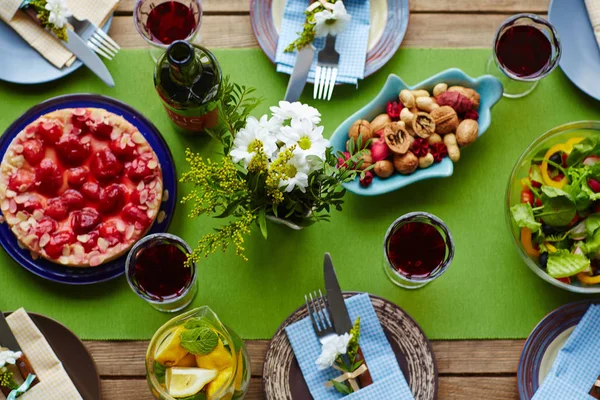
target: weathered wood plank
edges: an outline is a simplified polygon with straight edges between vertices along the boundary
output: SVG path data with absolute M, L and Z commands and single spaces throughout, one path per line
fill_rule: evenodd
M 471 14 L 425 14 L 412 14 L 408 29 L 403 46 L 412 47 L 491 47 L 494 35 L 498 27 L 507 15 L 493 14 L 483 14 L 475 17 Z M 257 47 L 258 44 L 253 34 L 249 17 L 242 15 L 209 15 L 204 17 L 198 41 L 209 48 L 244 48 Z M 110 34 L 123 48 L 138 48 L 146 46 L 146 43 L 138 33 L 133 24 L 132 17 L 126 16 L 119 16 L 114 19 Z
M 438 380 L 440 384 L 438 400 L 471 400 L 475 399 L 498 400 L 514 400 L 519 399 L 516 384 L 516 378 L 510 377 L 477 378 L 471 377 L 442 377 Z M 154 400 L 144 379 L 122 380 L 107 379 L 102 381 L 103 400 Z M 260 378 L 252 378 L 246 400 L 263 400 L 264 396 Z
M 497 340 L 495 341 L 433 341 L 433 347 L 440 374 L 516 374 L 518 363 L 524 342 L 520 340 Z M 125 342 L 91 342 L 85 342 L 96 363 L 101 376 L 120 377 L 141 377 L 145 375 L 145 367 L 144 363 L 148 342 L 143 341 Z M 265 353 L 268 345 L 268 341 L 246 341 L 251 363 L 251 372 L 253 376 L 261 376 Z M 115 360 L 120 360 L 116 364 Z
M 409 4 L 412 12 L 472 12 L 505 13 L 530 12 L 545 13 L 548 8 L 549 0 L 480 0 L 476 1 L 470 0 L 411 0 Z M 249 0 L 203 0 L 202 4 L 205 13 L 245 13 L 249 12 Z M 135 0 L 122 0 L 117 11 L 123 13 L 131 13 L 135 5 Z

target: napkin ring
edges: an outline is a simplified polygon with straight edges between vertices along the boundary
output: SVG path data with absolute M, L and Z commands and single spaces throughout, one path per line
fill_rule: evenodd
M 600 376 L 594 383 L 594 384 L 589 393 L 590 396 L 597 399 L 600 399 Z
M 341 369 L 336 365 L 331 366 L 335 369 L 343 373 L 342 375 L 332 380 L 342 384 L 343 382 L 348 381 L 354 392 L 361 390 L 357 382 L 357 378 L 368 370 L 367 366 L 363 363 L 362 365 L 353 372 L 346 372 Z M 325 383 L 325 387 L 329 388 L 333 386 L 333 382 L 329 381 Z

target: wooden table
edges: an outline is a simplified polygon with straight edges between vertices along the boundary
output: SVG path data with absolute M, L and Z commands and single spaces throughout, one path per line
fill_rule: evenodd
M 411 13 L 409 27 L 402 46 L 411 47 L 490 47 L 496 30 L 500 23 L 509 16 L 516 13 L 527 12 L 546 15 L 549 0 L 410 0 Z M 516 371 L 524 340 L 487 340 L 483 341 L 435 341 L 433 346 L 440 374 L 440 386 L 439 399 L 490 400 L 518 399 L 516 383 Z M 144 360 L 147 342 L 90 342 L 85 343 L 96 361 L 102 380 L 104 400 L 153 400 L 145 380 Z M 210 48 L 245 48 L 259 46 L 253 34 L 249 18 L 249 0 L 203 0 L 204 13 L 200 35 L 203 44 Z M 124 48 L 144 47 L 145 43 L 133 26 L 132 13 L 135 0 L 121 0 L 110 34 Z M 268 341 L 247 341 L 252 363 L 252 380 L 246 400 L 263 399 L 261 378 L 263 361 Z

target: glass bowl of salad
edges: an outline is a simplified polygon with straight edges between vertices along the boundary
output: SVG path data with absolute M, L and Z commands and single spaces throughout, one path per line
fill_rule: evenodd
M 147 350 L 146 359 L 147 381 L 155 398 L 161 400 L 231 400 L 242 399 L 246 393 L 250 379 L 250 362 L 245 345 L 236 333 L 224 325 L 209 307 L 205 306 L 190 311 L 173 318 L 161 327 L 154 335 Z
M 552 129 L 538 138 L 526 149 L 517 162 L 511 174 L 506 199 L 507 221 L 518 251 L 531 270 L 547 282 L 566 290 L 579 293 L 600 293 L 600 121 L 582 121 L 565 124 Z

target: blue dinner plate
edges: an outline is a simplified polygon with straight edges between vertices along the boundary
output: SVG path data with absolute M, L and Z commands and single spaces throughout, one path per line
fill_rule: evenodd
M 56 97 L 45 101 L 35 106 L 26 112 L 11 125 L 0 138 L 0 159 L 3 157 L 14 137 L 29 124 L 41 116 L 60 109 L 84 107 L 101 108 L 121 116 L 136 127 L 149 143 L 156 154 L 161 165 L 163 178 L 163 188 L 168 191 L 168 198 L 166 202 L 162 202 L 160 210 L 166 212 L 166 218 L 160 223 L 156 220 L 147 234 L 166 232 L 173 216 L 177 199 L 177 176 L 172 155 L 166 143 L 157 128 L 138 111 L 126 104 L 112 98 L 93 94 L 75 94 Z M 107 281 L 118 277 L 124 273 L 125 267 L 126 254 L 117 259 L 96 267 L 80 268 L 67 267 L 41 258 L 34 260 L 29 251 L 21 248 L 16 237 L 6 224 L 0 224 L 0 245 L 16 262 L 29 271 L 43 278 L 56 282 L 75 285 L 81 285 L 92 284 Z
M 562 48 L 562 54 L 559 65 L 568 78 L 581 90 L 595 99 L 600 100 L 600 49 L 595 38 L 584 0 L 552 0 L 549 9 L 549 20 L 555 27 L 559 35 Z
M 524 346 L 519 363 L 517 375 L 519 395 L 521 400 L 531 400 L 552 366 L 558 352 L 562 347 L 591 304 L 598 304 L 600 300 L 584 300 L 568 304 L 558 308 L 547 315 L 534 329 L 528 338 Z
M 82 66 L 82 62 L 77 59 L 70 67 L 57 68 L 48 61 L 32 47 L 18 34 L 9 26 L 0 19 L 0 55 L 3 59 L 0 63 L 0 80 L 20 84 L 38 84 L 53 81 L 61 78 L 71 73 Z M 108 32 L 112 22 L 112 16 L 103 27 L 103 31 Z

